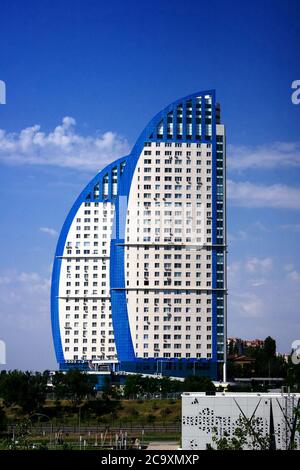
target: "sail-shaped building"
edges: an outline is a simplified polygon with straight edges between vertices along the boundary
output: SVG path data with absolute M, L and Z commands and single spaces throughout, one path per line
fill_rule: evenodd
M 220 368 L 226 358 L 226 201 L 225 132 L 220 117 L 220 106 L 216 103 L 215 90 L 195 93 L 175 101 L 156 115 L 144 129 L 129 155 L 121 157 L 101 170 L 88 184 L 76 200 L 65 221 L 58 240 L 53 267 L 51 295 L 51 312 L 53 337 L 57 361 L 62 370 L 77 367 L 84 370 L 106 370 L 168 375 L 172 376 L 203 375 L 216 379 Z

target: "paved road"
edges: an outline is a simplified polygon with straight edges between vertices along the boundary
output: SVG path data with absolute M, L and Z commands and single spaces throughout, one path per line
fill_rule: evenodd
M 171 442 L 165 441 L 152 441 L 154 442 L 149 442 L 149 444 L 147 448 L 147 450 L 177 450 L 180 446 L 178 442 L 174 441 L 169 441 Z

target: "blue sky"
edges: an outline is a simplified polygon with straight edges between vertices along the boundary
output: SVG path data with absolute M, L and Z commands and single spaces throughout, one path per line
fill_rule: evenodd
M 39 369 L 56 367 L 50 328 L 49 291 L 51 268 L 58 233 L 72 202 L 91 177 L 109 161 L 128 152 L 148 120 L 169 102 L 197 90 L 215 88 L 222 107 L 222 118 L 227 130 L 228 156 L 229 307 L 229 334 L 251 338 L 272 335 L 277 341 L 279 351 L 289 351 L 292 341 L 300 338 L 300 265 L 298 244 L 300 231 L 300 106 L 291 102 L 291 82 L 300 78 L 299 48 L 300 38 L 300 2 L 269 0 L 246 2 L 235 1 L 155 0 L 151 2 L 75 0 L 12 1 L 1 0 L 0 79 L 7 83 L 7 104 L 0 106 L 0 200 L 1 221 L 0 244 L 0 338 L 7 343 L 7 368 Z

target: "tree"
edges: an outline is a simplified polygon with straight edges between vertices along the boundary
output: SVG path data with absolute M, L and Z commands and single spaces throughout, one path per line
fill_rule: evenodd
M 180 389 L 181 383 L 177 380 L 172 380 L 168 377 L 165 376 L 160 379 L 159 380 L 159 384 L 160 392 L 163 394 L 178 392 Z
M 152 377 L 144 377 L 146 378 L 142 378 L 141 382 L 142 392 L 145 394 L 150 394 L 152 395 L 160 392 L 160 380 L 156 378 Z
M 124 386 L 124 395 L 127 399 L 131 396 L 139 395 L 143 394 L 145 389 L 144 380 L 142 376 L 140 375 L 131 375 L 126 378 Z
M 289 358 L 289 360 L 287 364 L 286 365 L 287 370 L 286 379 L 286 383 L 284 383 L 292 389 L 290 390 L 296 391 L 294 392 L 300 391 L 300 364 L 293 364 L 291 360 L 291 358 Z
M 276 355 L 276 341 L 272 338 L 269 335 L 264 341 L 263 352 L 266 360 L 270 360 L 273 359 Z
M 230 340 L 228 347 L 228 355 L 231 356 L 234 354 L 234 345 L 232 340 Z
M 1 405 L 0 407 L 0 434 L 4 429 L 5 431 L 6 423 L 7 425 L 7 420 L 5 412 L 3 407 Z
M 106 399 L 113 394 L 113 391 L 111 382 L 110 377 L 105 377 L 103 382 L 102 389 L 102 398 L 106 398 Z
M 174 392 L 179 390 L 181 385 L 180 381 L 173 380 L 165 376 L 160 378 L 148 377 L 143 377 L 140 375 L 133 375 L 127 377 L 124 386 L 124 393 L 125 397 L 135 396 L 139 395 L 143 395 L 160 393 L 165 394 Z
M 236 427 L 231 438 L 226 432 L 219 438 L 216 433 L 217 431 L 215 428 L 212 439 L 216 447 L 212 449 L 219 450 L 270 450 L 273 438 L 269 435 L 264 435 L 262 430 L 261 430 L 259 418 L 248 419 L 244 416 L 240 416 L 236 423 Z
M 14 439 L 13 441 L 8 443 L 8 447 L 12 450 L 17 449 L 24 450 L 28 450 L 29 448 L 29 439 L 31 432 L 31 424 L 30 420 L 26 419 L 21 421 L 16 425 L 14 432 Z
M 64 373 L 60 372 L 56 372 L 52 379 L 53 388 L 57 399 L 62 399 L 64 398 L 70 401 L 73 406 L 79 406 L 82 402 L 84 398 L 95 394 L 95 386 L 97 381 L 96 377 L 87 374 L 77 369 L 71 369 Z
M 245 355 L 255 360 L 252 363 L 244 366 L 242 368 L 233 362 L 229 361 L 228 364 L 228 377 L 232 378 L 239 377 L 286 377 L 288 372 L 288 365 L 282 356 L 276 356 L 276 342 L 272 337 L 268 336 L 264 341 L 263 346 L 255 346 L 257 347 L 249 346 L 245 347 Z
M 49 378 L 49 372 L 47 371 L 40 373 L 23 372 L 16 370 L 1 374 L 0 387 L 0 397 L 3 398 L 5 406 L 14 406 L 16 405 L 21 407 L 23 412 L 29 413 L 37 410 L 41 408 L 45 401 L 47 392 L 47 386 Z
M 208 377 L 192 376 L 187 376 L 184 381 L 183 387 L 183 391 L 186 392 L 212 392 L 216 390 L 216 389 L 213 383 Z

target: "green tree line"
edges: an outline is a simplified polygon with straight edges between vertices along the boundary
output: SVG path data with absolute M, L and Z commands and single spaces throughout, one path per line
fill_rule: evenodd
M 47 395 L 51 394 L 52 398 L 57 401 L 66 400 L 74 407 L 78 407 L 84 400 L 89 400 L 95 397 L 96 393 L 97 377 L 75 369 L 71 369 L 65 373 L 59 371 L 50 376 L 49 371 L 39 372 L 23 372 L 18 370 L 8 371 L 2 371 L 0 374 L 0 397 L 5 407 L 19 406 L 23 413 L 29 414 L 37 411 L 41 409 L 45 403 Z M 102 397 L 106 398 L 127 398 L 133 396 L 141 396 L 157 394 L 166 394 L 187 391 L 185 392 L 202 391 L 214 391 L 215 388 L 211 380 L 205 377 L 190 376 L 185 378 L 184 382 L 176 380 L 172 380 L 168 377 L 157 378 L 143 377 L 140 375 L 133 375 L 127 377 L 122 387 L 119 387 L 119 392 L 117 393 L 111 384 L 109 380 L 105 381 L 102 390 Z
M 276 341 L 272 338 L 269 335 L 264 341 L 263 347 L 244 347 L 243 354 L 252 360 L 250 364 L 241 365 L 229 360 L 227 364 L 228 379 L 248 377 L 279 377 L 285 379 L 284 385 L 290 386 L 295 391 L 300 391 L 300 364 L 293 364 L 290 357 L 286 362 L 284 357 L 280 355 L 276 355 Z M 230 343 L 228 352 L 230 356 L 237 354 L 237 350 L 233 343 Z

